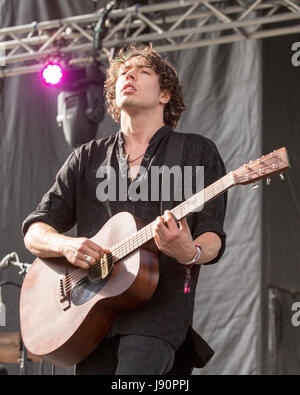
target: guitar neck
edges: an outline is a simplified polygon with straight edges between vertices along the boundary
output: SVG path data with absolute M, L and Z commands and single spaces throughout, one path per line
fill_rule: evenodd
M 170 211 L 173 215 L 176 221 L 178 221 L 186 217 L 195 211 L 202 209 L 203 205 L 223 193 L 235 184 L 232 172 L 231 172 L 201 191 L 197 193 L 171 210 Z M 153 238 L 152 228 L 155 221 L 153 221 L 115 246 L 111 250 L 112 255 L 116 261 L 120 260 L 142 246 Z
M 229 173 L 209 186 L 194 195 L 171 210 L 170 210 L 177 222 L 195 211 L 199 211 L 204 204 L 215 198 L 233 186 L 238 184 L 245 185 L 256 182 L 258 180 L 262 179 L 289 169 L 290 165 L 286 148 L 284 147 L 279 149 L 248 163 L 242 166 L 238 169 Z M 117 261 L 125 257 L 148 242 L 153 238 L 153 234 L 152 229 L 155 222 L 152 222 L 135 233 L 112 248 L 111 252 L 114 260 Z

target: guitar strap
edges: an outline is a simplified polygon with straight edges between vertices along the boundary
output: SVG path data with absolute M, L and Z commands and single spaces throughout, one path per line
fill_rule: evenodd
M 204 367 L 214 354 L 214 352 L 201 336 L 190 326 L 185 339 L 180 348 L 176 352 L 173 367 L 169 374 L 186 374 L 190 375 L 193 367 Z M 183 157 L 184 145 L 186 137 L 185 133 L 172 132 L 168 140 L 164 165 L 169 169 L 176 165 L 183 165 Z M 178 186 L 178 182 L 181 181 L 181 177 L 178 177 L 176 185 L 174 185 L 175 177 L 171 177 L 170 184 L 170 201 L 164 201 L 161 196 L 160 207 L 162 216 L 164 211 L 172 209 L 173 204 L 174 192 Z M 170 177 L 170 173 L 167 174 L 164 166 L 162 177 L 162 185 L 161 189 L 163 193 L 164 186 L 169 185 L 165 178 Z
M 183 163 L 183 153 L 186 134 L 172 131 L 170 135 L 167 145 L 164 161 L 162 176 L 161 190 L 160 203 L 160 211 L 162 216 L 165 210 L 171 210 L 173 206 L 174 196 L 176 196 L 175 192 L 179 186 L 179 181 L 181 184 L 182 180 L 181 177 L 170 177 L 170 169 L 174 166 L 181 166 Z M 170 196 L 170 200 L 164 200 L 163 197 L 167 197 L 165 196 Z M 165 190 L 170 187 L 170 191 Z

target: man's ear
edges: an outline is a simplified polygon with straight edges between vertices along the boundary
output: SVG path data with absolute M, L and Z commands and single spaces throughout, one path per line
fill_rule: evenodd
M 162 104 L 166 104 L 170 101 L 171 97 L 170 93 L 168 92 L 170 91 L 162 91 L 160 95 L 160 101 Z

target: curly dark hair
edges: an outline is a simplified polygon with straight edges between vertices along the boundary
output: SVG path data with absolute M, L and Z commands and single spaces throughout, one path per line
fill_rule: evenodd
M 110 61 L 110 66 L 107 71 L 107 77 L 105 83 L 106 98 L 108 105 L 108 112 L 116 122 L 120 122 L 121 109 L 116 106 L 116 99 L 115 88 L 119 73 L 120 67 L 127 61 L 134 57 L 143 57 L 149 65 L 159 76 L 159 82 L 161 91 L 165 91 L 169 92 L 171 98 L 164 108 L 164 123 L 175 129 L 183 111 L 186 109 L 183 98 L 182 86 L 179 82 L 176 70 L 171 64 L 153 49 L 151 43 L 147 46 L 137 46 L 133 42 L 129 47 L 121 49 L 117 57 Z

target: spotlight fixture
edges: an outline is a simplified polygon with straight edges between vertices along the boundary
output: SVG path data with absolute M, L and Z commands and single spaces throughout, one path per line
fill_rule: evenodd
M 59 85 L 57 123 L 61 128 L 62 125 L 65 137 L 70 146 L 74 148 L 86 143 L 95 138 L 99 124 L 103 120 L 105 113 L 104 86 L 105 76 L 97 62 L 81 68 L 69 68 L 64 71 L 64 77 Z

